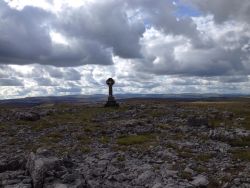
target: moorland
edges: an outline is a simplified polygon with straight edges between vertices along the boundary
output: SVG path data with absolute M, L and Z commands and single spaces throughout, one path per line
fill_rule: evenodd
M 140 188 L 147 187 L 151 188 L 172 187 L 250 187 L 250 98 L 245 97 L 236 99 L 196 100 L 189 101 L 160 99 L 128 99 L 120 101 L 120 108 L 104 108 L 102 103 L 81 103 L 65 102 L 55 103 L 49 102 L 32 106 L 26 106 L 1 104 L 0 109 L 0 187 L 13 188 L 50 188 L 83 187 L 98 188 L 103 187 L 110 188 L 135 187 Z

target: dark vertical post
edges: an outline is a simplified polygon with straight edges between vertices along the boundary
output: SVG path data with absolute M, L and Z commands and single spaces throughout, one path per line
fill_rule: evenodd
M 113 95 L 113 90 L 112 86 L 114 85 L 115 81 L 111 78 L 110 78 L 106 80 L 106 84 L 108 85 L 109 89 L 109 94 L 107 104 L 106 102 L 105 107 L 118 107 L 119 105 L 115 100 L 114 96 Z
M 113 96 L 112 91 L 112 85 L 109 85 L 109 96 Z

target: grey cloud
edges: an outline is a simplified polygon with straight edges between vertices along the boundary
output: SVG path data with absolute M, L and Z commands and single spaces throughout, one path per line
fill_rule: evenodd
M 23 86 L 23 84 L 19 79 L 15 78 L 0 78 L 0 86 Z
M 250 40 L 249 31 L 249 0 L 243 0 L 239 3 L 235 0 L 222 0 L 218 1 L 212 0 L 184 0 L 201 11 L 200 17 L 205 27 L 202 31 L 198 29 L 196 20 L 186 16 L 177 20 L 175 14 L 176 8 L 171 1 L 163 0 L 108 0 L 104 1 L 95 1 L 85 6 L 77 8 L 65 8 L 59 15 L 37 8 L 27 6 L 22 10 L 11 9 L 4 1 L 0 1 L 0 65 L 0 85 L 7 86 L 24 84 L 18 79 L 22 78 L 44 88 L 33 90 L 38 93 L 44 92 L 48 93 L 53 89 L 53 93 L 79 93 L 91 90 L 106 89 L 105 78 L 94 79 L 93 71 L 81 73 L 77 67 L 71 67 L 89 64 L 94 65 L 113 65 L 113 56 L 119 56 L 121 60 L 128 59 L 129 68 L 124 73 L 116 66 L 110 66 L 110 72 L 99 74 L 103 77 L 110 74 L 119 80 L 116 84 L 116 89 L 121 92 L 130 90 L 139 91 L 154 91 L 160 88 L 166 88 L 163 80 L 155 78 L 159 75 L 163 78 L 166 74 L 175 80 L 169 82 L 176 90 L 167 87 L 166 91 L 200 91 L 198 86 L 203 86 L 212 91 L 224 91 L 218 88 L 240 89 L 236 84 L 247 84 L 250 67 L 249 44 Z M 27 73 L 19 72 L 2 64 L 17 64 L 21 65 L 34 63 L 32 70 Z M 53 42 L 50 36 L 50 30 L 61 33 L 65 37 L 69 44 L 65 45 Z M 156 35 L 147 38 L 147 33 L 151 28 L 160 31 L 162 38 Z M 214 16 L 215 23 L 208 22 L 205 18 L 206 14 L 210 14 Z M 204 85 L 204 81 L 214 80 L 206 83 L 212 86 Z M 51 90 L 46 90 L 47 86 Z M 92 66 L 97 69 L 101 68 Z
M 48 77 L 41 76 L 43 77 L 38 77 L 32 79 L 36 82 L 36 84 L 39 86 L 54 86 L 59 85 L 54 82 Z
M 45 68 L 45 69 L 51 77 L 59 79 L 69 80 L 76 81 L 81 79 L 81 75 L 76 69 L 72 68 L 65 68 L 61 69 L 50 66 L 48 67 Z
M 82 79 L 81 78 L 81 74 L 77 71 L 75 69 L 71 69 L 67 71 L 66 70 L 64 79 L 67 80 L 73 80 L 74 81 Z
M 249 80 L 248 76 L 223 76 L 219 78 L 218 78 L 220 82 L 227 83 L 237 83 L 244 82 L 248 82 Z
M 55 93 L 69 93 L 80 94 L 82 90 L 82 88 L 80 87 L 74 86 L 76 87 L 61 87 L 55 88 Z
M 200 79 L 196 77 L 190 77 L 192 78 L 186 77 L 180 77 L 182 78 L 173 79 L 172 83 L 170 83 L 176 86 L 193 86 L 191 85 L 195 86 L 200 85 L 204 85 Z
M 89 40 L 83 40 L 79 38 L 75 44 L 71 47 L 64 46 L 60 45 L 53 45 L 55 46 L 51 51 L 51 52 L 50 56 L 44 56 L 39 58 L 38 62 L 42 64 L 49 65 L 65 67 L 79 66 L 81 65 L 90 64 L 109 65 L 113 64 L 111 53 L 110 49 L 105 48 L 100 44 L 97 42 Z
M 51 42 L 47 28 L 41 25 L 45 24 L 45 21 L 52 15 L 40 9 L 32 7 L 25 7 L 21 12 L 17 10 L 9 8 L 4 2 L 0 2 L 0 34 L 0 63 L 13 64 L 13 63 L 20 64 L 24 64 L 33 62 L 40 56 L 45 56 L 49 54 L 51 49 Z
M 48 12 L 38 8 L 26 6 L 21 10 L 11 9 L 5 2 L 1 1 L 0 6 L 0 64 L 21 64 L 19 65 L 35 63 L 59 66 L 77 66 L 87 64 L 101 64 L 105 65 L 113 63 L 111 57 L 111 52 L 96 41 L 90 40 L 85 40 L 85 41 L 78 39 L 75 41 L 81 41 L 72 46 L 66 46 L 53 44 L 50 37 L 50 29 L 53 29 L 56 21 L 57 21 L 56 16 Z
M 250 26 L 240 26 L 239 29 L 227 29 L 223 32 L 218 31 L 218 36 L 207 36 L 210 45 L 205 48 L 198 48 L 186 37 L 180 37 L 161 33 L 158 37 L 150 39 L 143 39 L 142 42 L 143 46 L 142 51 L 144 58 L 135 62 L 136 71 L 152 73 L 158 75 L 169 75 L 192 76 L 199 76 L 203 77 L 208 76 L 239 75 L 250 75 L 250 64 L 248 63 L 250 59 L 247 50 L 249 38 L 249 34 L 245 30 Z M 220 28 L 217 24 L 213 28 L 209 28 L 214 30 Z M 171 39 L 166 40 L 167 36 Z M 203 32 L 205 36 L 207 31 Z
M 0 65 L 0 78 L 6 78 L 10 76 L 11 76 L 11 70 L 8 66 L 4 65 Z
M 90 39 L 96 41 L 99 45 L 103 45 L 107 47 L 112 49 L 115 54 L 123 58 L 136 58 L 141 57 L 140 51 L 139 40 L 143 33 L 145 29 L 143 22 L 138 22 L 130 23 L 126 15 L 126 5 L 124 1 L 118 0 L 108 0 L 104 2 L 99 1 L 87 6 L 83 6 L 77 9 L 67 10 L 65 12 L 61 19 L 61 23 L 59 23 L 59 27 L 64 34 L 70 37 L 77 37 L 85 41 Z
M 172 52 L 167 53 L 161 56 L 161 55 L 157 57 L 160 63 L 155 65 L 150 59 L 146 62 L 144 61 L 138 64 L 137 65 L 137 71 L 145 71 L 159 75 L 173 75 L 196 76 L 214 76 L 223 75 L 240 74 L 249 75 L 249 64 L 247 68 L 242 63 L 240 59 L 242 57 L 238 51 L 230 52 L 223 51 L 223 49 L 215 48 L 211 50 L 201 51 L 191 51 L 182 55 L 185 57 L 182 61 L 178 61 L 174 59 Z M 156 52 L 159 49 L 155 49 Z
M 123 58 L 144 58 L 141 49 L 140 39 L 142 38 L 145 31 L 145 24 L 149 24 L 158 29 L 176 35 L 185 35 L 194 41 L 199 41 L 198 33 L 195 25 L 190 18 L 182 19 L 177 22 L 174 12 L 175 8 L 171 1 L 160 0 L 156 2 L 137 0 L 133 1 L 113 0 L 108 0 L 104 2 L 97 1 L 78 8 L 67 8 L 60 14 L 56 16 L 51 13 L 41 9 L 27 6 L 22 10 L 11 9 L 5 2 L 1 2 L 0 25 L 4 26 L 0 31 L 5 37 L 0 37 L 0 63 L 5 64 L 25 64 L 36 63 L 57 66 L 76 66 L 88 64 L 92 64 L 109 65 L 113 64 L 112 57 L 112 53 Z M 64 35 L 71 45 L 54 44 L 51 40 L 49 33 L 51 29 Z
M 191 18 L 187 17 L 181 19 L 177 19 L 175 14 L 177 10 L 172 1 L 160 0 L 156 1 L 148 0 L 138 0 L 130 1 L 128 0 L 128 4 L 129 4 L 135 8 L 141 10 L 143 19 L 147 22 L 146 23 L 160 30 L 166 31 L 164 32 L 168 34 L 179 35 L 184 35 L 189 37 L 192 39 L 199 40 L 198 36 L 199 34 L 194 23 Z
M 60 69 L 52 67 L 50 67 L 46 68 L 46 69 L 51 77 L 60 79 L 63 78 L 64 74 L 63 75 L 63 71 L 60 70 Z
M 234 0 L 186 0 L 185 1 L 190 3 L 201 11 L 213 15 L 216 21 L 220 23 L 225 21 L 232 20 L 239 20 L 243 21 L 243 20 L 248 23 L 250 23 L 250 1 L 248 0 L 240 0 L 242 1 Z

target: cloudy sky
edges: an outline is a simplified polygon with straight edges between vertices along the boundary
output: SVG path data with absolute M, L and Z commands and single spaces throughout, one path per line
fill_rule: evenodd
M 115 93 L 239 93 L 250 94 L 250 0 L 129 0 L 0 0 L 0 99 L 34 96 L 107 93 L 106 79 L 112 77 L 116 80 Z

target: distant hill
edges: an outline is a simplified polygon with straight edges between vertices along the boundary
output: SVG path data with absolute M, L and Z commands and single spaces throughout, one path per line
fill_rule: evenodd
M 4 105 L 25 106 L 34 106 L 49 103 L 92 103 L 103 102 L 107 100 L 107 95 L 99 94 L 95 94 L 93 95 L 78 95 L 58 96 L 54 96 L 34 97 L 30 97 L 18 99 L 14 99 L 0 100 L 0 105 Z M 162 99 L 179 101 L 184 101 L 207 100 L 217 100 L 224 99 L 222 100 L 229 99 L 242 98 L 249 97 L 249 95 L 237 94 L 200 94 L 187 93 L 183 94 L 119 94 L 115 95 L 116 99 L 119 101 L 123 101 L 129 99 L 143 100 L 146 99 L 157 99 L 162 100 Z

